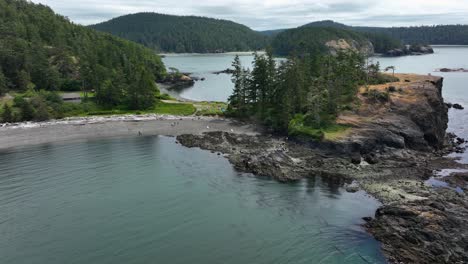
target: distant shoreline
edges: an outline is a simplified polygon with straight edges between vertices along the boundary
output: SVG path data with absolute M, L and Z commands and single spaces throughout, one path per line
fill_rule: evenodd
M 189 55 L 198 56 L 205 56 L 224 55 L 235 55 L 246 56 L 251 55 L 256 52 L 260 54 L 265 53 L 265 51 L 242 51 L 238 52 L 232 52 L 212 53 L 158 53 L 159 56 L 175 56 L 173 57 L 180 56 L 185 56 Z

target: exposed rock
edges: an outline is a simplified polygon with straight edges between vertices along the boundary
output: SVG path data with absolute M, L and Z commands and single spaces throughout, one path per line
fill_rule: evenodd
M 468 72 L 468 69 L 462 68 L 439 68 L 441 69 L 437 69 L 434 71 L 439 72 Z
M 431 46 L 427 45 L 407 45 L 403 48 L 391 49 L 384 54 L 384 56 L 392 57 L 396 57 L 410 55 L 418 55 L 433 54 L 434 52 L 433 48 Z
M 336 54 L 340 51 L 345 50 L 350 50 L 362 53 L 363 54 L 373 55 L 374 53 L 374 48 L 373 44 L 369 41 L 365 42 L 359 42 L 355 40 L 351 40 L 339 39 L 337 40 L 331 40 L 325 43 L 325 45 L 329 50 L 331 54 Z
M 404 49 L 393 49 L 388 51 L 384 54 L 384 55 L 388 57 L 396 57 L 403 56 L 407 55 L 407 54 Z
M 433 54 L 434 52 L 433 48 L 431 46 L 427 45 L 409 45 L 411 46 L 407 46 L 407 51 L 408 49 L 412 56 L 413 55 L 418 55 L 429 54 Z
M 461 105 L 456 103 L 455 105 L 454 103 L 452 107 L 455 109 L 460 110 L 464 110 L 464 107 Z
M 468 229 L 462 227 L 468 226 L 468 205 L 466 197 L 461 197 L 451 190 L 447 189 L 439 189 L 424 200 L 385 205 L 376 212 L 375 219 L 371 220 L 367 225 L 372 234 L 383 243 L 382 248 L 391 263 L 466 263 L 468 259 Z
M 220 71 L 215 72 L 213 73 L 218 75 L 221 74 L 232 74 L 234 73 L 234 69 L 227 68 L 227 69 Z
M 188 75 L 190 74 L 182 74 L 178 75 L 174 74 L 169 74 L 165 79 L 160 81 L 161 84 L 168 85 L 171 89 L 175 89 L 180 88 L 193 86 L 197 78 L 193 78 Z
M 410 79 L 410 82 L 400 82 L 394 85 L 404 89 L 404 93 L 389 93 L 389 103 L 383 104 L 368 101 L 365 97 L 361 97 L 362 103 L 360 109 L 354 113 L 344 113 L 338 118 L 338 122 L 349 125 L 353 127 L 347 137 L 341 141 L 344 152 L 359 152 L 365 154 L 370 153 L 380 148 L 389 147 L 402 149 L 406 148 L 420 150 L 441 149 L 444 145 L 448 120 L 448 109 L 442 97 L 442 88 L 443 78 L 430 76 L 397 75 L 402 80 Z M 384 85 L 372 88 L 384 92 L 388 87 Z

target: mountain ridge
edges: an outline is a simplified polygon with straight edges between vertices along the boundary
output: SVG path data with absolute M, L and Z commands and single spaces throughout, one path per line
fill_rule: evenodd
M 264 48 L 268 42 L 266 37 L 244 25 L 229 20 L 212 18 L 197 16 L 179 16 L 163 14 L 151 12 L 142 12 L 114 18 L 105 22 L 89 26 L 92 28 L 109 33 L 137 42 L 159 52 L 194 53 L 202 53 L 257 50 Z

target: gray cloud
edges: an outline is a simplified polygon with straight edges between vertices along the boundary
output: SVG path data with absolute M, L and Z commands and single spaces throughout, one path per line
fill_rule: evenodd
M 92 24 L 104 21 L 114 17 L 126 14 L 140 12 L 155 12 L 179 15 L 191 15 L 204 16 L 232 20 L 258 30 L 296 27 L 313 21 L 329 19 L 352 25 L 385 26 L 396 26 L 444 24 L 468 24 L 468 3 L 463 3 L 459 0 L 410 0 L 377 1 L 371 0 L 237 0 L 200 0 L 196 1 L 182 0 L 177 1 L 157 0 L 82 0 L 78 2 L 70 0 L 33 0 L 50 6 L 58 13 L 68 17 L 73 21 L 80 24 Z

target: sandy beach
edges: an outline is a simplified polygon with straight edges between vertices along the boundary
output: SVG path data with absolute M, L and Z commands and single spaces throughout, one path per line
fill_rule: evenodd
M 46 122 L 28 122 L 12 124 L 0 124 L 0 149 L 4 149 L 29 145 L 89 139 L 131 136 L 149 136 L 154 135 L 177 136 L 183 134 L 202 134 L 203 132 L 220 131 L 235 133 L 249 134 L 253 135 L 257 133 L 254 126 L 239 123 L 229 119 L 209 117 L 158 115 L 126 115 L 124 116 L 88 117 L 83 117 L 69 118 L 61 120 L 54 120 Z

